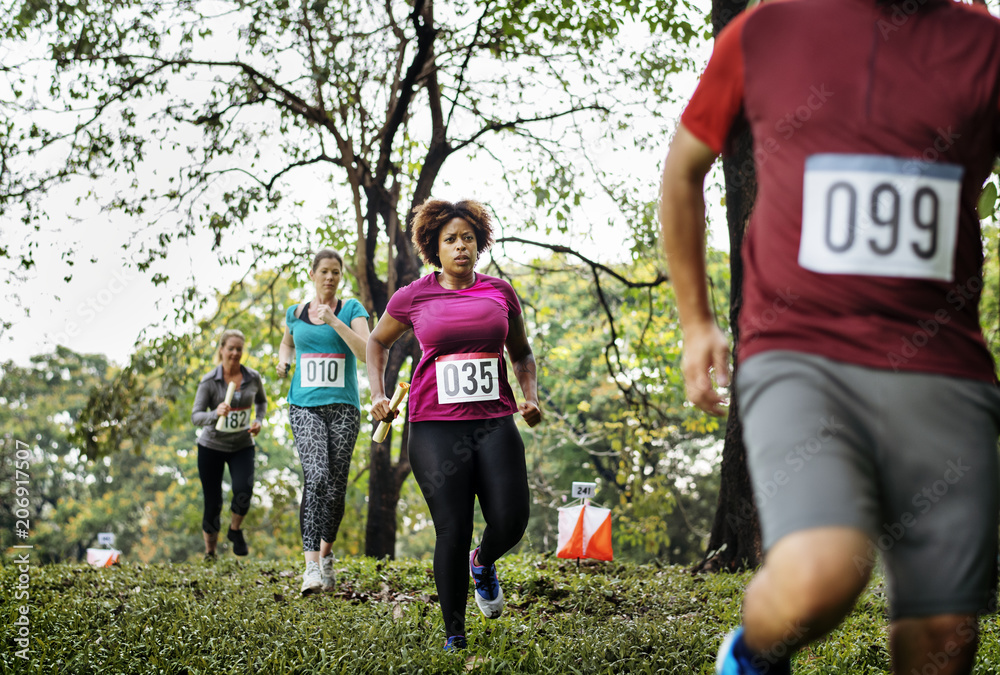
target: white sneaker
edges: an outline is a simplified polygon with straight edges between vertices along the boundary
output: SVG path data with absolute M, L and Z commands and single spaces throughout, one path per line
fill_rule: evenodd
M 505 604 L 502 589 L 498 581 L 495 565 L 488 567 L 475 565 L 474 561 L 479 550 L 478 547 L 470 553 L 470 571 L 475 584 L 474 598 L 483 615 L 490 619 L 498 618 L 502 613 Z
M 320 559 L 320 566 L 322 585 L 322 590 L 328 592 L 334 590 L 335 586 L 335 574 L 333 570 L 334 560 L 332 553 Z
M 303 574 L 303 581 L 301 589 L 301 595 L 306 596 L 318 592 L 322 589 L 323 583 L 321 575 L 320 564 L 318 561 L 307 561 L 305 570 Z

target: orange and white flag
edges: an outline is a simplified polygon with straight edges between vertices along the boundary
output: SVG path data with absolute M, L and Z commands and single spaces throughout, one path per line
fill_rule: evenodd
M 557 558 L 591 558 L 608 561 L 613 560 L 611 521 L 611 509 L 583 505 L 559 508 Z

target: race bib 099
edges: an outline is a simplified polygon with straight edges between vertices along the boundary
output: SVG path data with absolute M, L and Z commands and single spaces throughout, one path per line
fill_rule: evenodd
M 345 366 L 346 360 L 344 354 L 333 354 L 311 353 L 301 355 L 299 367 L 300 386 L 304 388 L 327 387 L 345 387 Z
M 251 418 L 251 407 L 237 409 L 231 409 L 230 413 L 224 417 L 224 421 L 221 429 L 216 430 L 223 433 L 233 433 L 247 430 L 250 426 Z
M 499 376 L 499 355 L 495 353 L 468 353 L 442 356 L 435 360 L 438 400 L 439 404 L 464 403 L 468 402 L 498 400 L 500 395 Z
M 801 239 L 798 262 L 803 268 L 826 274 L 854 274 L 953 281 L 954 255 L 957 239 L 962 166 L 874 155 L 820 154 L 808 158 L 805 166 Z

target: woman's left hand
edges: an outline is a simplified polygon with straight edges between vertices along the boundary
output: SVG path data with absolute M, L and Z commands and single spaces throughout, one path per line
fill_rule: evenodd
M 529 427 L 533 427 L 541 421 L 542 415 L 537 402 L 530 401 L 526 401 L 519 404 L 518 407 L 520 413 Z
M 249 432 L 252 436 L 256 436 L 260 431 L 262 427 L 259 421 L 255 420 L 251 423 L 249 428 Z

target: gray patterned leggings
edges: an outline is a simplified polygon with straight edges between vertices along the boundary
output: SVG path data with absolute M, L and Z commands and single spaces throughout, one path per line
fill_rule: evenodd
M 304 552 L 320 551 L 320 541 L 334 542 L 344 513 L 347 481 L 354 445 L 360 430 L 360 410 L 351 404 L 331 404 L 317 407 L 290 406 L 290 422 L 296 447 L 303 469 L 304 487 L 300 510 L 300 522 Z

